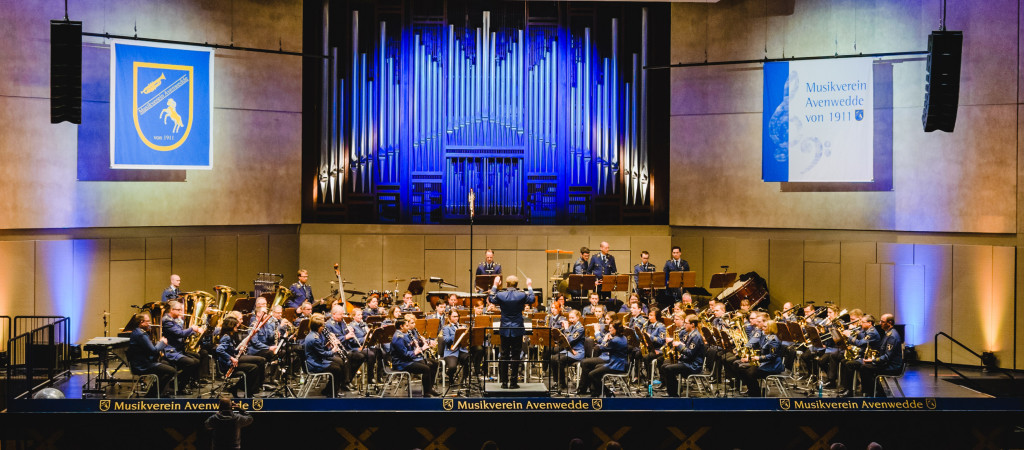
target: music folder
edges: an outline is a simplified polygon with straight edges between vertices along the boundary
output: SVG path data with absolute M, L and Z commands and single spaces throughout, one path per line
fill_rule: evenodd
M 490 290 L 493 286 L 494 281 L 495 277 L 501 275 L 476 275 L 475 277 L 474 286 L 480 289 L 485 291 Z
M 728 287 L 734 283 L 737 277 L 737 273 L 717 273 L 713 274 L 710 282 L 709 287 L 713 289 L 720 288 Z

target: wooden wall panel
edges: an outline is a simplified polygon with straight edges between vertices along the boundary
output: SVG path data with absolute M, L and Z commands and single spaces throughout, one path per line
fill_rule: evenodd
M 2 314 L 13 317 L 19 315 L 35 315 L 34 299 L 35 295 L 35 283 L 34 279 L 35 267 L 35 248 L 34 241 L 0 241 L 0 310 Z
M 145 259 L 170 259 L 172 256 L 172 245 L 171 238 L 146 238 L 146 242 Z
M 73 242 L 66 240 L 48 240 L 44 241 L 35 241 L 34 299 L 36 315 L 62 315 L 81 318 L 87 311 L 86 305 L 74 301 L 72 296 L 73 278 Z M 78 324 L 72 322 L 73 329 L 79 329 Z
M 345 268 L 345 278 L 357 282 L 354 286 L 360 290 L 371 290 L 394 289 L 392 285 L 384 286 L 382 273 L 383 267 L 382 253 L 383 239 L 381 235 L 342 235 L 341 240 L 341 252 L 344 258 L 342 264 Z
M 447 282 L 455 284 L 458 269 L 455 265 L 455 249 L 426 249 L 424 252 L 424 260 L 427 277 L 434 276 L 440 277 Z M 428 291 L 438 290 L 437 283 L 429 283 L 425 289 Z M 465 286 L 460 286 L 455 290 L 460 290 Z M 441 290 L 449 290 L 451 289 L 445 288 Z M 362 282 L 358 284 L 364 285 Z
M 895 290 L 894 294 L 895 304 L 892 311 L 897 323 L 906 324 L 903 339 L 906 344 L 918 346 L 931 341 L 930 336 L 926 334 L 924 329 L 925 319 L 925 267 L 921 265 L 894 265 L 894 271 Z M 921 350 L 931 350 L 927 347 Z M 890 311 L 881 311 L 885 313 Z
M 841 254 L 840 242 L 831 240 L 807 240 L 804 247 L 805 255 L 805 261 L 810 262 L 839 263 Z
M 985 328 L 986 344 L 985 350 L 994 352 L 1002 368 L 1012 368 L 1014 354 L 1013 341 L 1018 337 L 1014 335 L 1014 300 L 1015 248 L 1009 247 L 995 246 L 993 250 L 992 305 L 988 320 L 988 324 Z
M 73 240 L 73 254 L 72 283 L 73 301 L 88 305 L 88 309 L 100 314 L 88 314 L 71 321 L 81 324 L 80 333 L 75 342 L 81 343 L 93 337 L 103 336 L 103 312 L 109 312 L 108 321 L 109 336 L 114 336 L 123 325 L 134 310 L 130 309 L 112 309 L 110 302 L 111 281 L 110 264 L 110 241 L 106 239 Z M 115 286 L 121 287 L 119 280 Z
M 840 288 L 840 265 L 836 263 L 804 262 L 804 284 L 803 289 L 805 301 L 814 301 L 817 307 L 824 306 L 828 302 L 838 303 Z M 776 307 L 782 306 L 783 302 L 772 301 Z
M 113 328 L 120 327 L 127 323 L 132 314 L 138 311 L 130 305 L 144 305 L 151 297 L 145 291 L 145 260 L 128 260 L 126 261 L 110 261 L 109 269 L 110 281 L 110 309 Z M 186 287 L 183 280 L 182 288 Z
M 681 247 L 682 259 L 687 260 L 691 270 L 696 272 L 696 283 L 700 286 L 706 286 L 710 280 L 711 274 L 720 271 L 720 269 L 713 272 L 705 272 L 704 267 L 704 239 L 698 236 L 690 236 L 692 237 L 673 238 L 672 245 L 678 245 Z M 660 271 L 664 266 L 665 261 L 671 257 L 670 253 L 662 260 L 653 262 Z
M 551 291 L 551 284 L 548 280 L 549 276 L 545 269 L 546 265 L 546 254 L 541 250 L 522 250 L 516 252 L 517 265 L 528 277 L 532 279 L 534 288 L 542 289 L 546 297 L 550 297 Z M 521 280 L 520 285 L 525 287 L 525 280 Z M 522 274 L 517 270 L 516 275 L 522 278 Z M 622 271 L 620 266 L 620 272 Z
M 518 242 L 516 235 L 486 235 L 486 246 L 481 250 L 492 249 L 496 251 L 501 250 L 515 250 Z M 483 250 L 479 253 L 483 256 Z
M 876 317 L 880 317 L 883 314 L 892 312 L 895 308 L 895 266 L 890 264 L 885 264 L 880 267 L 879 309 L 876 310 Z
M 476 233 L 472 239 L 472 249 L 473 253 L 480 252 L 481 255 L 483 251 L 487 249 L 487 235 Z M 470 238 L 469 234 L 457 234 L 455 237 L 455 248 L 460 249 L 470 249 Z
M 877 262 L 885 264 L 913 264 L 913 244 L 901 244 L 885 242 L 879 242 L 877 245 Z
M 209 285 L 203 290 L 212 293 L 212 286 L 217 285 L 239 286 L 237 272 L 238 240 L 236 235 L 217 235 L 206 237 L 205 258 L 205 277 Z
M 924 267 L 924 295 L 923 299 L 924 311 L 921 328 L 923 340 L 918 346 L 918 354 L 921 359 L 927 361 L 933 361 L 935 356 L 934 339 L 935 334 L 941 331 L 951 333 L 952 329 L 953 313 L 952 308 L 953 300 L 952 245 L 925 245 L 919 244 L 914 246 L 915 264 Z M 943 361 L 951 361 L 951 342 L 943 338 L 939 344 L 939 359 Z
M 306 269 L 309 274 L 309 283 L 315 295 L 319 298 L 325 297 L 331 293 L 331 283 L 336 281 L 336 276 L 334 272 L 334 264 L 338 263 L 343 280 L 354 281 L 349 275 L 357 261 L 347 261 L 342 264 L 341 243 L 341 235 L 304 234 L 300 236 L 299 252 L 302 269 Z M 286 280 L 290 280 L 289 285 L 297 280 L 294 273 L 286 274 Z
M 424 248 L 428 249 L 451 250 L 455 249 L 455 235 L 431 235 L 429 234 L 424 236 Z
M 877 264 L 874 263 L 865 265 L 865 293 L 863 311 L 868 314 L 879 315 L 881 300 L 882 278 L 882 270 L 883 264 Z
M 744 273 L 752 271 L 756 272 L 762 277 L 766 279 L 770 277 L 770 248 L 768 239 L 754 239 L 743 238 L 736 239 L 735 260 L 736 267 L 729 269 L 740 273 Z M 780 302 L 777 306 L 781 306 Z
M 548 249 L 547 244 L 547 237 L 543 235 L 521 235 L 516 237 L 517 243 L 516 248 L 520 250 L 544 250 Z
M 238 235 L 237 273 L 238 286 L 230 286 L 238 290 L 254 290 L 255 287 L 253 282 L 257 277 L 259 273 L 268 273 L 268 237 L 265 233 L 255 235 Z
M 729 271 L 732 272 L 739 270 L 736 265 L 736 239 L 731 237 L 715 237 L 704 239 L 703 264 L 700 269 L 706 276 L 707 283 L 709 282 L 711 274 L 722 272 L 721 266 L 725 265 L 729 266 Z M 695 266 L 693 261 L 688 261 L 692 270 L 698 270 Z M 722 291 L 718 289 L 708 289 L 713 294 L 717 294 Z
M 977 245 L 953 245 L 953 296 L 952 309 L 954 318 L 950 335 L 978 353 L 987 346 L 984 333 L 989 324 L 987 319 L 991 308 L 992 290 L 992 247 Z M 952 363 L 963 364 L 978 364 L 979 360 L 957 346 L 952 346 Z
M 172 261 L 169 257 L 164 259 L 147 259 L 145 262 L 145 294 L 149 301 L 160 301 L 162 298 L 162 291 L 171 285 L 169 278 L 171 273 Z M 194 286 L 189 290 L 201 290 L 213 293 L 210 286 Z
M 172 241 L 172 272 L 181 276 L 181 287 L 181 291 L 204 290 L 211 284 L 206 281 L 205 270 L 205 238 L 201 236 L 190 236 L 188 237 L 175 237 Z M 112 268 L 112 275 L 119 273 Z
M 407 289 L 409 281 L 414 277 L 422 279 L 426 279 L 424 271 L 424 244 L 422 235 L 384 235 L 382 242 L 382 248 L 383 274 L 384 280 L 399 279 L 405 280 L 398 283 L 398 289 L 401 295 Z M 426 309 L 423 301 L 424 295 L 415 296 L 417 302 L 420 302 L 420 307 Z M 386 289 L 395 289 L 392 282 Z
M 120 238 L 111 240 L 110 255 L 112 261 L 119 260 L 141 260 L 146 258 L 146 240 L 143 238 Z
M 840 246 L 840 307 L 850 309 L 859 308 L 863 310 L 865 306 L 866 287 L 866 264 L 875 263 L 876 246 L 875 242 L 842 242 Z
M 274 273 L 283 274 L 288 285 L 296 281 L 295 275 L 299 267 L 299 239 L 297 234 L 270 234 L 268 237 L 268 268 L 270 273 Z
M 803 290 L 804 267 L 803 256 L 803 241 L 774 239 L 770 241 L 769 256 L 770 272 L 772 276 L 768 279 L 769 291 L 772 297 L 772 303 L 779 305 L 789 301 L 795 304 L 805 301 Z

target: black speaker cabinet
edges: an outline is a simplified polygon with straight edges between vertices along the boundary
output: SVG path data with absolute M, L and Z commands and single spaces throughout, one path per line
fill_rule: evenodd
M 65 121 L 77 124 L 81 124 L 82 44 L 82 22 L 78 21 L 52 20 L 51 25 L 51 75 L 50 79 L 51 95 L 51 123 L 59 123 Z
M 957 116 L 963 40 L 963 31 L 933 31 L 929 38 L 923 118 L 924 132 L 930 132 L 936 130 L 953 132 Z

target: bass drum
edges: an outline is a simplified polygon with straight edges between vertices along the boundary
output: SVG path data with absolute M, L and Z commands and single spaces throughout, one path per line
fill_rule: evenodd
M 742 282 L 738 282 L 721 293 L 718 300 L 726 303 L 728 310 L 740 310 L 740 305 L 742 300 L 748 300 L 751 305 L 756 305 L 768 296 L 767 288 L 758 282 L 756 278 L 752 278 Z

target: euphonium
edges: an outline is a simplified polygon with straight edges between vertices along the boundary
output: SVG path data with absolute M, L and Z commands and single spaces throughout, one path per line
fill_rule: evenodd
M 196 291 L 187 295 L 193 299 L 190 303 L 189 308 L 186 312 L 188 319 L 186 323 L 186 327 L 190 327 L 194 325 L 200 327 L 200 332 L 194 333 L 186 338 L 184 342 L 185 351 L 194 353 L 198 353 L 201 339 L 209 324 L 208 317 L 206 314 L 206 310 L 215 298 L 213 295 L 203 291 Z

